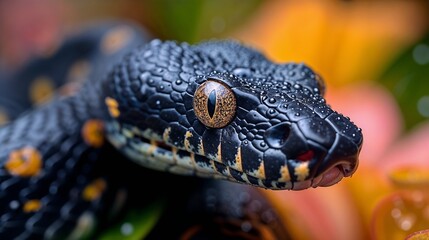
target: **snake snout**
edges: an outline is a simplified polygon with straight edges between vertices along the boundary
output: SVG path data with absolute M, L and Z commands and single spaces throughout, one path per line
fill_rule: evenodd
M 313 186 L 330 186 L 340 181 L 344 177 L 349 177 L 356 171 L 358 164 L 358 157 L 360 150 L 360 146 L 356 146 L 354 141 L 345 137 L 341 135 L 337 135 L 336 140 L 332 148 L 319 167 L 317 172 L 316 177 L 313 182 Z

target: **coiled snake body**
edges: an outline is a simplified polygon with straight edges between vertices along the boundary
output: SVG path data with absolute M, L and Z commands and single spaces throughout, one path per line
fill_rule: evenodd
M 323 99 L 324 85 L 320 77 L 304 64 L 275 64 L 268 60 L 260 52 L 233 41 L 211 41 L 196 45 L 156 40 L 138 47 L 144 38 L 129 26 L 123 26 L 121 36 L 128 36 L 112 47 L 111 56 L 103 56 L 105 62 L 90 74 L 79 91 L 57 99 L 23 115 L 0 129 L 0 204 L 5 207 L 0 211 L 0 236 L 10 236 L 23 239 L 37 236 L 41 238 L 82 238 L 96 225 L 102 225 L 120 209 L 121 192 L 130 181 L 150 194 L 150 189 L 186 188 L 184 184 L 192 179 L 179 177 L 174 174 L 227 180 L 272 189 L 286 189 L 299 190 L 311 187 L 332 185 L 355 171 L 362 142 L 362 132 L 346 117 L 332 110 Z M 133 160 L 145 168 L 139 168 L 124 158 Z M 113 55 L 129 52 L 124 58 Z

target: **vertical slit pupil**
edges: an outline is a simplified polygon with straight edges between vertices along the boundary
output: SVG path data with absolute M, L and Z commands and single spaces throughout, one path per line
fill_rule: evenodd
M 214 90 L 212 90 L 209 95 L 208 98 L 207 105 L 208 111 L 210 118 L 214 118 L 213 117 L 215 111 L 216 101 L 216 91 Z

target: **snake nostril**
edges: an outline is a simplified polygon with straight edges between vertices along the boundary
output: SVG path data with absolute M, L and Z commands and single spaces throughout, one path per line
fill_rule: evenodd
M 266 130 L 265 135 L 265 139 L 270 146 L 274 148 L 281 148 L 285 143 L 290 133 L 290 125 L 287 123 L 282 123 L 274 126 Z

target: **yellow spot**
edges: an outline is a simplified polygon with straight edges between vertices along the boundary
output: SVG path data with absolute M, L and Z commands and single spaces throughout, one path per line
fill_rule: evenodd
M 171 127 L 169 127 L 165 129 L 163 133 L 163 139 L 165 143 L 168 143 L 170 139 Z
M 289 182 L 291 180 L 289 171 L 287 166 L 282 166 L 280 170 L 280 172 L 281 176 L 278 181 L 281 182 Z
M 42 206 L 42 204 L 40 200 L 36 200 L 30 200 L 24 203 L 23 207 L 23 211 L 26 213 L 35 212 L 39 210 Z
M 115 99 L 108 97 L 106 97 L 105 102 L 108 108 L 108 110 L 111 116 L 115 118 L 119 117 L 120 113 L 119 109 L 119 105 L 118 103 Z
M 309 174 L 308 162 L 304 162 L 295 167 L 294 172 L 295 170 L 295 175 L 297 176 L 297 180 L 300 181 L 304 181 Z
M 39 174 L 41 170 L 42 164 L 42 157 L 40 153 L 35 149 L 31 147 L 27 147 L 17 150 L 11 152 L 5 165 L 5 167 L 9 172 L 10 174 L 23 177 L 31 177 Z
M 7 123 L 9 121 L 9 117 L 8 116 L 4 110 L 0 109 L 0 125 Z
M 184 144 L 184 146 L 187 151 L 191 151 L 192 149 L 191 150 L 191 145 L 189 141 L 189 139 L 193 136 L 192 132 L 188 131 L 187 131 L 185 135 Z
M 31 100 L 34 104 L 39 105 L 44 103 L 51 99 L 53 95 L 55 87 L 53 81 L 47 77 L 46 76 L 42 76 L 35 79 L 32 84 L 29 91 L 30 97 Z
M 99 198 L 106 188 L 107 186 L 106 181 L 100 178 L 94 180 L 83 189 L 82 195 L 83 199 L 87 201 L 93 201 Z
M 84 140 L 89 146 L 96 148 L 98 148 L 102 146 L 104 142 L 104 126 L 102 120 L 92 119 L 87 121 L 86 121 L 82 129 L 82 133 L 81 133 Z
M 84 82 L 90 70 L 90 65 L 88 61 L 82 60 L 74 63 L 70 68 L 69 73 L 68 71 L 67 82 L 70 83 L 78 83 L 80 84 Z
M 235 169 L 241 172 L 243 171 L 242 164 L 241 149 L 241 147 L 238 147 L 236 156 L 235 157 Z
M 111 54 L 117 51 L 123 47 L 129 42 L 131 38 L 133 33 L 131 29 L 129 27 L 125 26 L 119 26 L 107 33 L 103 40 L 101 44 L 101 49 L 103 53 L 107 54 Z
M 263 179 L 265 179 L 265 174 L 264 163 L 265 162 L 261 161 L 260 165 L 257 171 L 258 177 L 258 178 Z

